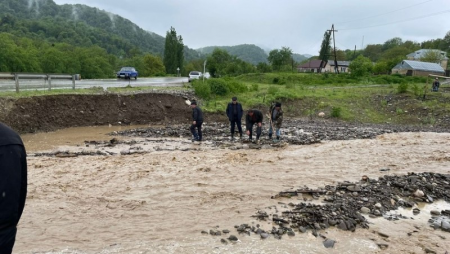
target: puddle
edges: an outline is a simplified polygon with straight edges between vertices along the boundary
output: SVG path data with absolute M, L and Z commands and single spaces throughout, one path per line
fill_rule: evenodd
M 149 127 L 146 125 L 130 125 L 128 126 L 101 126 L 79 127 L 75 127 L 63 129 L 52 132 L 45 132 L 21 135 L 25 145 L 27 152 L 31 152 L 47 150 L 51 150 L 61 146 L 71 146 L 84 145 L 84 141 L 96 140 L 97 141 L 106 141 L 112 139 L 113 137 L 107 134 L 116 131 L 122 131 L 130 129 L 142 128 Z M 116 136 L 114 138 L 119 139 L 121 138 Z

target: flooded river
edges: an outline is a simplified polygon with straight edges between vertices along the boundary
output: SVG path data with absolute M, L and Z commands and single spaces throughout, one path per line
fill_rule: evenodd
M 233 227 L 243 223 L 260 224 L 263 229 L 270 230 L 274 224 L 268 221 L 259 221 L 252 217 L 257 210 L 282 211 L 288 202 L 303 202 L 302 197 L 272 199 L 271 197 L 281 191 L 306 186 L 313 188 L 335 184 L 339 181 L 359 181 L 364 174 L 373 179 L 386 174 L 405 174 L 409 172 L 427 172 L 450 173 L 450 134 L 426 133 L 396 133 L 382 135 L 374 139 L 324 142 L 306 146 L 288 146 L 269 150 L 217 148 L 207 141 L 200 145 L 191 143 L 186 137 L 167 139 L 138 139 L 129 147 L 140 147 L 145 153 L 103 156 L 81 156 L 64 158 L 43 156 L 32 156 L 28 157 L 29 173 L 29 189 L 26 207 L 19 225 L 15 253 L 381 253 L 423 253 L 427 249 L 442 253 L 450 250 L 449 233 L 431 228 L 427 221 L 431 218 L 430 211 L 450 209 L 449 203 L 441 201 L 421 207 L 421 214 L 413 215 L 411 210 L 402 209 L 391 212 L 401 214 L 409 218 L 392 221 L 380 218 L 369 219 L 370 229 L 357 228 L 354 233 L 333 228 L 322 230 L 321 234 L 336 241 L 334 248 L 326 249 L 323 244 L 323 238 L 313 236 L 311 232 L 303 233 L 296 232 L 296 236 L 262 240 L 256 235 L 239 235 Z M 88 148 L 83 141 L 111 139 L 110 132 L 140 126 L 114 127 L 71 128 L 50 133 L 27 134 L 22 136 L 30 154 L 45 150 L 109 149 L 91 144 Z M 201 234 L 202 229 L 209 232 L 210 229 L 228 229 L 240 239 L 235 243 L 224 244 L 219 240 L 229 235 L 215 236 Z M 173 147 L 186 147 L 190 149 L 154 149 L 163 146 L 166 141 Z M 133 138 L 121 137 L 126 141 Z

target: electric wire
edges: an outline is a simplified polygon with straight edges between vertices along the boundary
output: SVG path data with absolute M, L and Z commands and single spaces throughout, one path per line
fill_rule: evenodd
M 339 25 L 352 22 L 368 19 L 375 17 L 377 17 L 393 13 L 399 11 L 403 10 L 420 5 L 433 1 L 434 0 L 429 0 L 427 1 L 412 5 L 399 9 L 398 9 L 384 13 L 379 14 L 366 17 L 356 19 L 348 21 L 340 22 L 336 24 Z

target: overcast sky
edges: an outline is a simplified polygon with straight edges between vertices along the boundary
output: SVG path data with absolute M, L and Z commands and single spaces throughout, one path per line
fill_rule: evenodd
M 334 24 L 336 31 L 336 47 L 342 49 L 359 49 L 368 44 L 381 44 L 394 37 L 420 42 L 431 39 L 443 38 L 450 29 L 450 0 L 286 0 L 130 0 L 53 0 L 58 4 L 83 4 L 119 15 L 133 22 L 143 29 L 164 36 L 172 25 L 183 38 L 186 46 L 196 49 L 207 46 L 230 46 L 242 44 L 254 44 L 267 49 L 278 49 L 284 46 L 289 47 L 296 53 L 318 55 L 324 32 Z

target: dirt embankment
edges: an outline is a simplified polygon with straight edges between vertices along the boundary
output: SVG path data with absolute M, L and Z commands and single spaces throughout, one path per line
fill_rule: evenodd
M 8 98 L 0 98 L 0 121 L 10 126 L 14 129 L 22 133 L 42 131 L 50 131 L 58 129 L 77 126 L 131 124 L 164 124 L 189 121 L 191 110 L 185 103 L 186 97 L 178 95 L 158 93 L 141 93 L 143 94 L 124 95 L 114 94 L 92 95 L 62 95 L 40 96 L 16 99 Z

